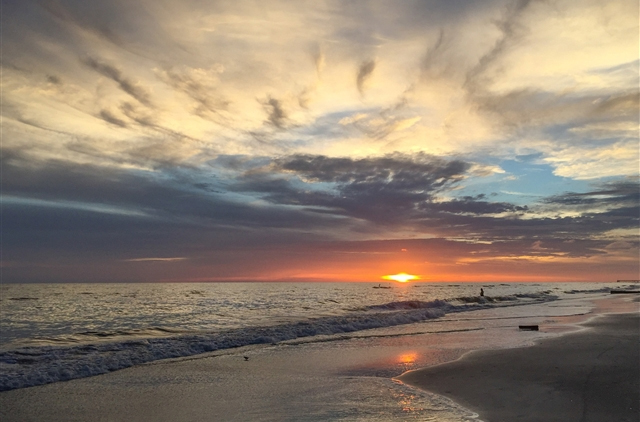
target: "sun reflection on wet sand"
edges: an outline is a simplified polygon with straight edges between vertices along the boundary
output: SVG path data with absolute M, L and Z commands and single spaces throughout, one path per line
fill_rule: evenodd
M 409 353 L 404 353 L 398 356 L 397 358 L 397 362 L 401 364 L 409 365 L 415 363 L 418 357 L 418 353 L 414 352 L 407 352 Z

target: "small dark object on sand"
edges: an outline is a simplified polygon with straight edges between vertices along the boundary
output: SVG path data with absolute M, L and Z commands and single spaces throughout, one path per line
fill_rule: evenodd
M 244 360 L 247 361 L 249 360 L 249 357 L 248 356 L 244 356 Z
M 610 292 L 610 294 L 640 294 L 640 290 L 628 290 L 612 289 Z
M 537 325 L 519 325 L 519 329 L 522 330 L 537 331 L 539 330 L 539 326 Z

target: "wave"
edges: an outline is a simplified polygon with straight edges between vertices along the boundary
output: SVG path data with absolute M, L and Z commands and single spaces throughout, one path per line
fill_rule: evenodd
M 69 345 L 80 344 L 112 342 L 130 339 L 161 337 L 166 337 L 170 335 L 174 335 L 189 334 L 194 332 L 175 328 L 161 327 L 149 327 L 151 328 L 139 329 L 135 328 L 124 330 L 85 331 L 67 335 L 61 335 L 49 337 L 45 336 L 14 341 L 15 347 L 37 347 L 49 345 L 65 346 Z
M 418 309 L 441 308 L 445 308 L 451 304 L 446 301 L 442 300 L 437 300 L 426 302 L 424 301 L 413 300 L 409 301 L 400 301 L 387 303 L 387 304 L 373 305 L 364 309 L 377 310 L 403 310 Z
M 9 390 L 97 375 L 141 364 L 163 359 L 184 357 L 226 349 L 259 344 L 270 344 L 307 337 L 333 335 L 420 322 L 441 317 L 448 313 L 466 311 L 483 308 L 555 300 L 555 296 L 545 294 L 519 295 L 497 298 L 481 297 L 476 302 L 463 298 L 425 302 L 416 301 L 392 302 L 352 311 L 348 315 L 323 317 L 265 327 L 248 327 L 218 332 L 174 335 L 170 333 L 165 337 L 137 338 L 127 338 L 127 333 L 121 332 L 102 333 L 90 332 L 80 333 L 77 338 L 88 337 L 101 338 L 116 335 L 119 340 L 60 346 L 50 345 L 35 347 L 24 347 L 14 350 L 0 352 L 0 391 Z
M 564 291 L 565 294 L 570 294 L 593 293 L 608 293 L 613 289 L 610 287 L 604 287 L 597 289 L 591 289 L 581 290 L 577 289 L 567 290 Z M 636 285 L 623 285 L 618 288 L 626 290 L 639 290 L 640 286 Z
M 443 300 L 436 300 L 429 302 L 424 302 L 415 300 L 409 301 L 392 302 L 385 304 L 371 306 L 367 309 L 392 310 L 424 308 L 439 307 L 446 307 L 447 305 L 470 304 L 484 305 L 491 304 L 499 304 L 505 302 L 514 302 L 523 299 L 531 299 L 536 300 L 549 298 L 552 292 L 549 290 L 541 292 L 533 293 L 516 294 L 504 296 L 467 296 L 451 298 Z

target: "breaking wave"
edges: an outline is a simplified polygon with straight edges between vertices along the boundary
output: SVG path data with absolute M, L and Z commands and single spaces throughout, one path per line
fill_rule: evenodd
M 163 359 L 184 357 L 226 349 L 259 344 L 272 344 L 288 340 L 324 335 L 332 335 L 419 322 L 437 318 L 449 313 L 494 307 L 550 301 L 557 298 L 546 292 L 533 294 L 496 297 L 462 297 L 445 300 L 392 302 L 351 311 L 345 315 L 323 317 L 265 327 L 248 327 L 208 333 L 186 333 L 165 332 L 163 337 L 143 337 L 155 333 L 158 328 L 135 333 L 113 332 L 109 333 L 85 332 L 77 335 L 81 344 L 60 346 L 52 345 L 24 347 L 15 350 L 0 352 L 0 391 L 15 389 L 97 375 L 141 364 Z

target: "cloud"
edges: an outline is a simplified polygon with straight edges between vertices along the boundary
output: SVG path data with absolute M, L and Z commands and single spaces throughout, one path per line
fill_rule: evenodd
M 268 97 L 267 100 L 262 103 L 264 108 L 268 115 L 267 121 L 272 125 L 278 129 L 284 129 L 286 125 L 288 117 L 284 109 L 282 104 L 279 100 L 272 97 Z
M 166 225 L 175 224 L 196 227 L 234 226 L 239 227 L 293 227 L 300 223 L 302 227 L 307 227 L 303 221 L 316 222 L 322 226 L 322 219 L 299 211 L 275 207 L 256 206 L 252 197 L 232 199 L 214 191 L 225 192 L 224 185 L 215 180 L 203 187 L 201 183 L 205 175 L 212 176 L 195 168 L 179 170 L 172 167 L 145 172 L 131 172 L 116 168 L 74 164 L 62 161 L 33 162 L 29 157 L 17 151 L 3 151 L 2 159 L 3 173 L 3 194 L 28 199 L 51 201 L 65 201 L 76 206 L 57 208 L 81 210 L 80 204 L 86 204 L 85 208 L 91 210 L 100 208 L 118 210 L 127 210 L 139 223 L 142 216 L 151 224 Z
M 600 190 L 583 193 L 570 192 L 565 194 L 539 198 L 539 202 L 525 205 L 489 201 L 485 195 L 455 197 L 446 199 L 455 193 L 456 186 L 470 176 L 475 164 L 457 160 L 446 160 L 422 154 L 411 156 L 395 154 L 376 158 L 357 159 L 304 155 L 294 155 L 276 159 L 269 165 L 247 169 L 230 188 L 240 192 L 253 192 L 270 203 L 299 207 L 316 212 L 358 219 L 376 224 L 410 227 L 417 233 L 446 237 L 465 237 L 508 240 L 524 236 L 541 239 L 587 239 L 614 230 L 631 228 L 636 224 L 639 211 L 638 185 L 635 181 L 609 183 Z
M 343 126 L 353 126 L 369 137 L 376 140 L 383 140 L 399 132 L 409 129 L 421 121 L 422 117 L 418 116 L 408 117 L 403 113 L 395 113 L 391 110 L 386 109 L 374 114 L 358 113 L 340 119 L 337 123 Z
M 393 154 L 382 157 L 376 157 L 357 159 L 307 155 L 296 155 L 275 161 L 276 168 L 298 174 L 310 179 L 325 182 L 347 183 L 351 184 L 366 183 L 387 184 L 389 188 L 401 187 L 429 189 L 431 187 L 440 187 L 448 183 L 460 180 L 463 176 L 464 172 L 470 168 L 469 164 L 458 160 L 448 160 L 420 153 L 413 156 L 398 154 Z
M 325 55 L 323 51 L 318 43 L 314 43 L 310 49 L 310 53 L 316 70 L 317 75 L 319 78 L 326 64 L 326 59 Z
M 219 91 L 220 80 L 218 76 L 224 72 L 224 66 L 220 64 L 216 64 L 209 69 L 195 68 L 188 68 L 180 70 L 174 69 L 160 70 L 156 68 L 155 72 L 158 77 L 174 89 L 185 94 L 190 98 L 195 101 L 194 113 L 199 116 L 206 118 L 211 118 L 217 122 L 225 122 L 220 113 L 226 111 L 230 103 Z
M 134 82 L 124 76 L 121 70 L 114 66 L 97 60 L 91 57 L 86 57 L 83 61 L 83 63 L 92 69 L 106 77 L 115 81 L 122 90 L 141 103 L 147 106 L 151 106 L 150 92 L 139 83 Z
M 356 82 L 359 93 L 362 95 L 364 94 L 364 89 L 366 81 L 370 78 L 374 71 L 376 67 L 376 60 L 373 59 L 362 62 L 359 67 L 356 78 Z
M 491 214 L 520 213 L 528 212 L 528 206 L 520 206 L 504 202 L 491 202 L 484 200 L 485 195 L 480 195 L 476 197 L 466 196 L 461 198 L 457 198 L 449 201 L 433 203 L 424 207 L 426 211 L 434 210 L 455 214 L 470 214 L 474 215 Z
M 452 77 L 456 70 L 451 61 L 448 55 L 452 46 L 452 41 L 445 32 L 445 30 L 441 28 L 437 39 L 427 50 L 420 64 L 421 68 L 422 78 L 428 80 L 428 81 Z
M 347 125 L 352 124 L 369 116 L 365 113 L 356 113 L 356 114 L 345 117 L 341 119 L 340 119 L 338 123 L 342 125 Z
M 233 190 L 261 193 L 264 199 L 272 203 L 310 207 L 315 209 L 324 208 L 337 215 L 348 216 L 384 224 L 409 223 L 410 219 L 421 217 L 420 208 L 424 203 L 432 201 L 438 193 L 451 188 L 466 177 L 468 171 L 472 168 L 471 164 L 458 160 L 446 160 L 423 154 L 409 155 L 393 154 L 387 156 L 358 159 L 305 155 L 294 155 L 274 160 L 271 166 L 257 170 L 250 170 L 241 177 L 238 184 L 232 186 Z
M 521 18 L 531 4 L 538 0 L 515 0 L 507 5 L 504 10 L 501 19 L 497 20 L 495 24 L 501 33 L 493 47 L 480 58 L 475 66 L 468 71 L 466 78 L 465 85 L 473 96 L 478 91 L 484 91 L 483 86 L 490 83 L 491 79 L 487 80 L 487 70 L 491 66 L 526 34 L 527 30 L 526 26 L 521 22 Z
M 447 160 L 422 154 L 411 156 L 399 154 L 361 159 L 305 155 L 284 156 L 276 159 L 240 156 L 221 158 L 210 163 L 224 179 L 211 178 L 210 170 L 165 168 L 155 172 L 130 172 L 87 165 L 82 166 L 61 162 L 34 163 L 17 151 L 3 151 L 3 194 L 8 197 L 20 197 L 20 201 L 4 201 L 3 233 L 8 259 L 18 262 L 43 260 L 54 251 L 89 260 L 107 255 L 117 259 L 140 259 L 130 257 L 185 257 L 197 267 L 197 256 L 206 253 L 281 244 L 301 251 L 308 246 L 311 256 L 326 247 L 326 252 L 341 250 L 367 250 L 362 242 L 328 244 L 317 241 L 363 238 L 392 238 L 408 231 L 417 237 L 439 237 L 431 243 L 440 251 L 451 250 L 449 259 L 433 256 L 429 261 L 465 259 L 465 253 L 483 249 L 482 259 L 467 264 L 502 262 L 506 259 L 530 260 L 532 256 L 562 259 L 599 256 L 609 253 L 628 254 L 638 250 L 638 240 L 632 236 L 619 246 L 611 246 L 612 240 L 601 236 L 616 230 L 638 228 L 638 184 L 633 180 L 610 182 L 586 193 L 570 192 L 550 197 L 525 207 L 502 202 L 490 202 L 484 194 L 447 199 L 475 165 L 461 160 Z M 420 241 L 404 240 L 377 243 L 383 249 L 421 251 Z M 542 212 L 551 206 L 555 209 L 573 209 L 579 211 L 568 217 L 551 217 Z
M 121 127 L 126 128 L 127 126 L 126 122 L 123 120 L 115 116 L 111 111 L 105 109 L 100 111 L 100 117 L 107 122 Z
M 553 3 L 559 14 L 546 2 L 512 2 L 499 0 L 479 3 L 465 1 L 448 3 L 408 1 L 399 6 L 380 1 L 301 8 L 298 4 L 282 5 L 269 21 L 244 3 L 206 5 L 198 2 L 147 4 L 141 8 L 105 0 L 98 8 L 70 2 L 46 3 L 47 13 L 32 5 L 11 5 L 20 11 L 4 37 L 5 59 L 41 78 L 55 74 L 67 86 L 78 85 L 86 95 L 74 101 L 56 94 L 46 112 L 55 122 L 69 122 L 70 107 L 111 123 L 101 126 L 97 140 L 120 141 L 123 133 L 116 121 L 100 115 L 103 109 L 127 124 L 133 137 L 140 128 L 115 112 L 122 100 L 113 101 L 109 84 L 94 85 L 83 71 L 98 72 L 138 102 L 153 102 L 156 122 L 166 129 L 233 148 L 232 153 L 289 153 L 293 144 L 296 151 L 341 156 L 346 152 L 366 156 L 399 150 L 410 153 L 421 150 L 434 154 L 467 153 L 497 145 L 495 154 L 507 155 L 536 141 L 569 139 L 574 146 L 580 139 L 597 135 L 618 138 L 632 133 L 609 130 L 608 121 L 591 121 L 587 104 L 600 98 L 583 95 L 594 79 L 608 86 L 606 95 L 616 95 L 614 87 L 631 87 L 632 64 L 622 68 L 618 55 L 588 54 L 601 62 L 599 69 L 572 58 L 576 71 L 552 72 L 563 56 L 553 53 L 559 45 L 546 37 L 557 25 L 568 29 L 561 43 L 579 42 L 581 31 L 574 35 L 572 22 L 583 28 L 585 17 L 598 16 L 593 1 L 581 7 L 564 2 Z M 340 130 L 323 123 L 363 111 L 372 119 Z M 260 132 L 265 122 L 276 130 L 266 142 L 258 142 L 249 134 Z M 28 79 L 4 91 L 9 101 L 20 96 L 17 86 L 34 84 Z M 74 132 L 82 128 L 89 137 L 95 128 L 74 116 Z M 565 144 L 554 150 L 540 142 L 536 145 L 550 157 L 558 157 Z M 475 91 L 463 86 L 465 75 L 479 77 Z M 40 53 L 48 43 L 56 49 L 59 61 Z M 519 54 L 550 66 L 523 66 Z M 615 31 L 601 37 L 608 44 L 618 40 Z M 73 60 L 68 57 L 88 57 L 83 67 Z M 367 88 L 372 77 L 386 82 Z M 366 90 L 367 110 L 359 110 Z M 588 21 L 600 35 L 603 26 Z M 404 111 L 388 112 L 401 102 Z M 632 117 L 633 108 L 625 106 L 625 113 Z M 376 142 L 360 137 L 355 128 Z M 30 111 L 41 107 L 31 100 Z M 417 116 L 421 122 L 406 127 Z M 586 79 L 573 81 L 566 74 Z M 592 159 L 582 167 L 598 164 Z M 31 36 L 21 35 L 28 26 Z
M 640 193 L 638 181 L 617 181 L 604 183 L 599 185 L 600 189 L 587 192 L 579 193 L 568 192 L 563 194 L 551 196 L 544 201 L 550 203 L 575 206 L 578 205 L 589 205 L 605 203 L 614 204 L 637 204 L 640 200 Z
M 537 241 L 532 244 L 531 249 L 537 251 L 542 251 L 546 250 L 546 248 L 542 246 L 543 241 Z
M 124 114 L 130 119 L 134 121 L 140 125 L 152 128 L 158 128 L 155 118 L 152 114 L 147 111 L 142 109 L 134 104 L 130 102 L 123 102 L 120 106 L 120 111 Z
M 434 238 L 423 251 L 447 250 L 452 258 L 441 258 L 441 264 L 497 265 L 512 260 L 562 260 L 630 256 L 637 247 L 638 201 L 636 176 L 638 169 L 638 112 L 637 5 L 627 1 L 538 1 L 534 0 L 374 1 L 314 3 L 281 2 L 266 15 L 250 2 L 204 2 L 197 0 L 131 3 L 107 0 L 98 3 L 59 1 L 2 3 L 9 20 L 3 20 L 3 194 L 16 198 L 3 209 L 3 236 L 10 240 L 9 255 L 26 263 L 54 262 L 59 251 L 81 268 L 81 257 L 92 256 L 119 260 L 134 257 L 189 257 L 168 267 L 197 266 L 209 250 L 241 256 L 243 248 L 288 244 L 282 251 L 321 251 L 335 258 L 339 251 L 384 247 L 385 243 L 316 244 L 317 240 Z M 538 164 L 551 168 L 543 182 L 517 156 L 533 154 Z M 518 162 L 518 169 L 504 167 L 515 181 L 496 174 L 508 162 Z M 513 200 L 490 192 L 530 192 Z M 389 241 L 397 251 L 408 247 Z M 229 266 L 222 257 L 215 265 Z
M 63 84 L 62 81 L 58 76 L 54 75 L 47 75 L 47 81 L 55 85 L 61 85 Z
M 609 244 L 604 247 L 608 250 L 632 250 L 636 248 L 637 246 L 630 242 L 626 241 L 617 241 Z

